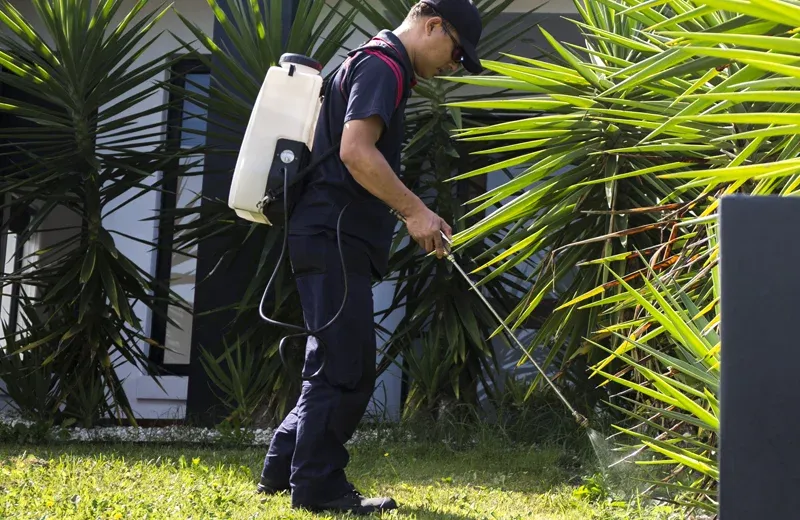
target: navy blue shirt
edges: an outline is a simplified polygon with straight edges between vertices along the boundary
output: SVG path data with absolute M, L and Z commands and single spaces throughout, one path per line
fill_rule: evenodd
M 348 58 L 333 77 L 324 97 L 316 129 L 311 162 L 340 141 L 345 122 L 377 116 L 383 120 L 384 128 L 376 146 L 396 174 L 400 177 L 401 151 L 404 139 L 405 106 L 415 81 L 412 66 L 406 50 L 398 38 L 389 31 L 383 31 L 357 52 L 351 52 Z M 389 212 L 388 206 L 361 186 L 353 177 L 341 160 L 338 153 L 334 153 L 306 176 L 304 189 L 292 213 L 289 228 L 290 235 L 306 235 L 325 234 L 335 239 L 338 219 L 343 208 L 349 203 L 341 219 L 341 233 L 343 242 L 365 251 L 369 256 L 376 275 L 381 278 L 386 273 L 392 237 L 397 220 Z

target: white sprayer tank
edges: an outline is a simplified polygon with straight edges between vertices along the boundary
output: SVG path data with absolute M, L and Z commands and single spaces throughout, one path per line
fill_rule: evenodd
M 260 209 L 265 195 L 271 165 L 276 152 L 275 147 L 279 139 L 287 139 L 304 143 L 311 150 L 317 121 L 321 104 L 320 93 L 322 85 L 321 66 L 313 59 L 298 54 L 286 54 L 281 57 L 279 66 L 270 67 L 255 102 L 242 143 L 233 175 L 228 204 L 240 217 L 250 221 L 271 224 Z

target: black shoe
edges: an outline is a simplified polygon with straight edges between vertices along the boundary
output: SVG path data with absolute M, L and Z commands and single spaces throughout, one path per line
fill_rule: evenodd
M 282 493 L 287 491 L 290 489 L 288 486 L 284 487 L 274 486 L 269 482 L 263 479 L 261 479 L 260 483 L 257 485 L 256 492 L 260 494 L 269 495 L 274 495 Z
M 325 511 L 346 512 L 362 515 L 396 509 L 398 507 L 394 499 L 386 497 L 372 498 L 366 498 L 354 488 L 342 496 L 326 503 L 307 506 L 299 506 L 305 509 L 315 512 Z

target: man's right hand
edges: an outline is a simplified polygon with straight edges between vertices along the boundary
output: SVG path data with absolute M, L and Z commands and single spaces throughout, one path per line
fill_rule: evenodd
M 410 235 L 428 254 L 435 250 L 437 257 L 441 259 L 445 254 L 448 246 L 444 242 L 442 238 L 442 232 L 450 241 L 452 236 L 452 229 L 443 219 L 424 205 L 420 205 L 419 209 L 416 210 L 405 218 L 407 228 Z

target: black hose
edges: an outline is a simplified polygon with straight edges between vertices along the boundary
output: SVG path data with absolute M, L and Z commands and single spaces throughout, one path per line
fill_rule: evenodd
M 348 291 L 347 273 L 341 239 L 341 221 L 344 213 L 350 204 L 349 201 L 340 211 L 336 228 L 337 240 L 344 284 L 344 294 L 341 306 L 331 320 L 321 327 L 313 331 L 293 324 L 281 322 L 267 317 L 263 311 L 263 307 L 266 296 L 275 280 L 277 273 L 281 266 L 287 249 L 289 229 L 288 192 L 288 169 L 284 167 L 282 171 L 284 175 L 284 191 L 283 195 L 284 203 L 283 211 L 284 215 L 284 238 L 280 254 L 274 270 L 263 293 L 259 308 L 259 313 L 262 319 L 271 324 L 297 331 L 297 333 L 288 335 L 281 338 L 278 348 L 282 363 L 288 367 L 284 351 L 286 340 L 304 337 L 314 337 L 322 348 L 322 362 L 319 369 L 313 374 L 307 378 L 301 375 L 301 379 L 308 380 L 315 378 L 323 371 L 326 363 L 326 351 L 327 347 L 318 334 L 330 327 L 340 316 L 347 301 Z

